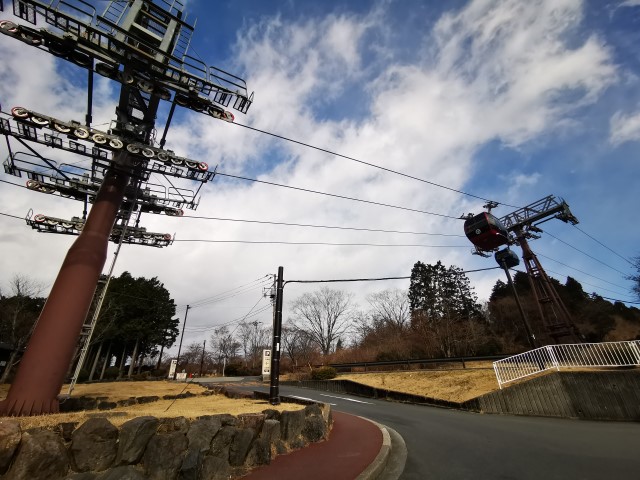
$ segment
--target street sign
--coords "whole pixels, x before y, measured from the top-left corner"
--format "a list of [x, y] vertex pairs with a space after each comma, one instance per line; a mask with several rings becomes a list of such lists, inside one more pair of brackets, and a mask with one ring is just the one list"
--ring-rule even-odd
[[271, 350], [264, 349], [263, 352], [262, 373], [263, 381], [267, 381], [270, 380], [271, 366]]
[[171, 361], [170, 368], [168, 376], [168, 378], [173, 379], [177, 366], [177, 359], [175, 359]]

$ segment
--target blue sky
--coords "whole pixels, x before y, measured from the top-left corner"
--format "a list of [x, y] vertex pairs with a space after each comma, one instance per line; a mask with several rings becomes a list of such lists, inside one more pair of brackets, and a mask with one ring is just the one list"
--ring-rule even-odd
[[[559, 0], [451, 1], [228, 1], [188, 0], [188, 18], [198, 17], [192, 51], [210, 64], [244, 77], [256, 100], [246, 116], [237, 112], [235, 121], [506, 204], [524, 206], [550, 194], [565, 198], [580, 221], [579, 228], [616, 252], [607, 249], [576, 228], [555, 220], [542, 225], [549, 234], [531, 243], [551, 275], [564, 282], [568, 274], [582, 282], [586, 291], [621, 300], [633, 300], [625, 275], [633, 273], [627, 259], [640, 255], [637, 192], [640, 186], [640, 52], [640, 2]], [[284, 266], [288, 279], [408, 276], [415, 261], [449, 263], [469, 270], [496, 265], [493, 260], [472, 256], [466, 238], [279, 227], [148, 215], [143, 221], [147, 228], [174, 233], [181, 239], [443, 245], [447, 248], [178, 243], [164, 250], [125, 247], [115, 271], [130, 270], [134, 275], [159, 276], [182, 306], [245, 283]], [[183, 110], [175, 117], [166, 147], [216, 166], [223, 172], [458, 217], [482, 209], [482, 201], [391, 174]], [[463, 235], [460, 221], [218, 178], [205, 188], [199, 209], [186, 215], [210, 216]], [[43, 113], [56, 111], [60, 118], [83, 118], [83, 105], [75, 101], [82, 93], [84, 74], [77, 68], [3, 36], [0, 40], [0, 93], [3, 107], [21, 105]], [[2, 216], [0, 239], [4, 247], [2, 289], [13, 273], [31, 273], [50, 286], [72, 237], [37, 234], [18, 221]], [[80, 204], [0, 184], [3, 212], [23, 216], [28, 209], [64, 218], [79, 214]], [[245, 296], [188, 313], [194, 327], [187, 341], [203, 338], [203, 328], [245, 315], [260, 296], [259, 288]], [[112, 119], [118, 85], [102, 78], [97, 82], [95, 124]], [[386, 288], [407, 288], [408, 282], [348, 287], [362, 308], [367, 308], [366, 294]], [[480, 298], [486, 299], [500, 272], [494, 271], [470, 276]], [[289, 300], [309, 289], [290, 287]], [[514, 209], [503, 205], [494, 211], [500, 217]], [[2, 173], [2, 180], [18, 181]]]

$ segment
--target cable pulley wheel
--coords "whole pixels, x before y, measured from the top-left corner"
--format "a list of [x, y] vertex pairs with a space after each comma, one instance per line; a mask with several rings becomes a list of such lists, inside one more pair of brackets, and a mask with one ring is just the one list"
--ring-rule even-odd
[[16, 118], [21, 119], [25, 119], [29, 117], [29, 111], [22, 107], [13, 107], [11, 110], [11, 114]]

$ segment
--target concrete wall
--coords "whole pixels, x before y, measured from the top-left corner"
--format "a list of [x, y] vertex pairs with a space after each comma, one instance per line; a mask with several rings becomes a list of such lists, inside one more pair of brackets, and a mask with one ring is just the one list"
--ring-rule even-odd
[[423, 396], [407, 394], [367, 386], [344, 380], [285, 382], [290, 385], [327, 391], [395, 401], [461, 409], [484, 413], [507, 414], [587, 419], [594, 420], [640, 421], [640, 369], [596, 371], [569, 371], [553, 372], [518, 383], [462, 403], [452, 402]]
[[484, 413], [492, 413], [603, 420], [640, 421], [640, 369], [610, 371], [567, 371], [555, 372], [510, 386], [463, 403], [461, 408]]

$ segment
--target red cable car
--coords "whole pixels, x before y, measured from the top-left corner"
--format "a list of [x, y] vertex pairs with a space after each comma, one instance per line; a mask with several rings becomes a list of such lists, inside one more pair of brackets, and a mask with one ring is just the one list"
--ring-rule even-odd
[[479, 214], [465, 219], [464, 228], [465, 234], [470, 241], [480, 250], [486, 251], [493, 250], [508, 243], [509, 239], [508, 233], [506, 229], [495, 216], [487, 212], [483, 212]]

